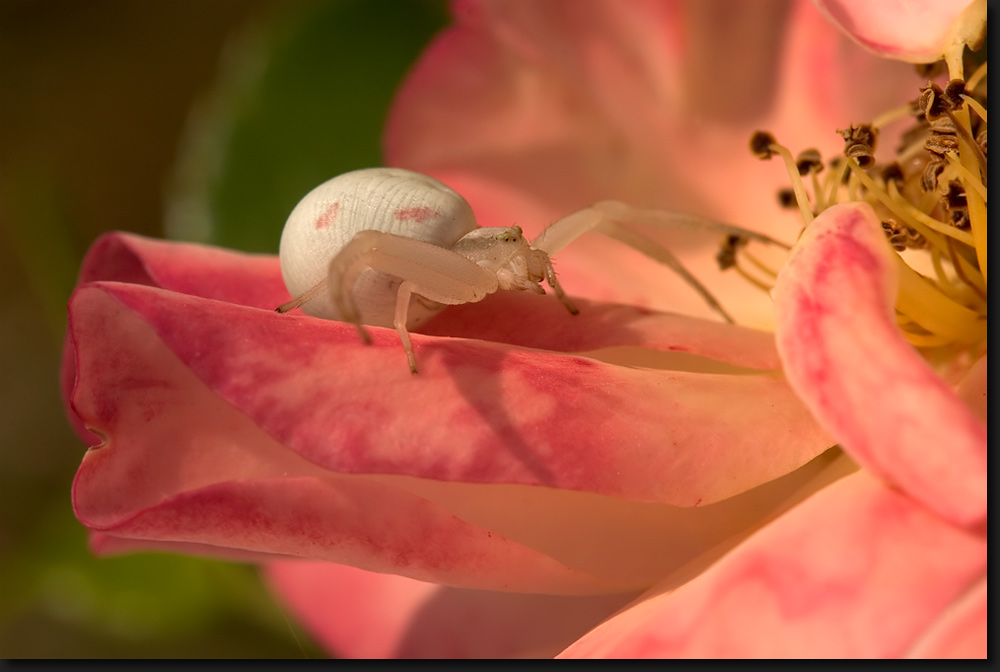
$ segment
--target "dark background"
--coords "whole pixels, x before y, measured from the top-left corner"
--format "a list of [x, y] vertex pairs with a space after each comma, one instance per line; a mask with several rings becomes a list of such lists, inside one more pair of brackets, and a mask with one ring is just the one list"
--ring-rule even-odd
[[[70, 484], [85, 449], [66, 421], [58, 389], [59, 364], [65, 328], [65, 306], [86, 248], [103, 232], [115, 229], [275, 253], [284, 217], [301, 195], [333, 174], [379, 162], [379, 129], [394, 88], [423, 45], [447, 20], [442, 1], [401, 0], [0, 0], [0, 465], [0, 657], [318, 657], [324, 654], [295, 626], [261, 584], [253, 567], [177, 556], [149, 554], [97, 559], [86, 551], [86, 533], [71, 515]], [[208, 227], [188, 211], [211, 215]]]

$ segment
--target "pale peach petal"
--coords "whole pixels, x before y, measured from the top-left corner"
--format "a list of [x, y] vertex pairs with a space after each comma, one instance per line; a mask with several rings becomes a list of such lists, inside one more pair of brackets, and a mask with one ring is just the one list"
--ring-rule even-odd
[[986, 428], [901, 335], [893, 315], [897, 289], [897, 263], [874, 212], [868, 204], [850, 203], [828, 209], [809, 226], [779, 277], [774, 292], [778, 347], [789, 381], [816, 416], [858, 462], [889, 480], [947, 519], [966, 525], [985, 524], [987, 503]]
[[812, 0], [825, 15], [861, 45], [881, 56], [917, 63], [928, 63], [941, 60], [950, 38], [950, 32], [954, 23], [974, 0]]
[[[763, 125], [796, 151], [813, 145], [829, 157], [843, 148], [836, 130], [869, 118], [914, 96], [919, 82], [909, 67], [871, 56], [839, 35], [808, 2], [795, 3], [784, 22], [780, 12], [762, 11], [760, 4], [638, 2], [623, 11], [619, 1], [549, 2], [468, 2], [457, 6], [456, 24], [434, 40], [402, 87], [388, 119], [385, 141], [388, 163], [432, 174], [465, 195], [483, 224], [520, 224], [531, 239], [554, 220], [602, 199], [620, 199], [633, 204], [697, 213], [793, 240], [800, 226], [794, 214], [777, 209], [776, 193], [788, 180], [780, 163], [762, 164], [745, 149], [750, 135]], [[671, 272], [627, 247], [588, 235], [557, 255], [557, 269], [571, 294], [718, 319], [698, 296]], [[744, 325], [771, 329], [770, 301], [733, 273], [720, 273], [713, 259], [718, 239], [702, 234], [645, 231], [668, 245]], [[733, 119], [704, 96], [690, 97], [689, 64], [707, 62], [710, 55], [717, 75], [700, 88], [730, 94], [729, 78], [751, 80], [746, 71], [767, 74], [755, 100], [740, 105], [763, 112]], [[736, 52], [737, 40], [704, 40], [685, 33], [690, 13], [702, 15], [701, 30], [712, 30], [711, 6], [726, 14], [716, 23], [730, 25], [737, 34], [752, 24], [765, 36], [788, 30], [775, 47]]]
[[[985, 575], [987, 564], [987, 537], [953, 527], [862, 471], [831, 485], [743, 543], [704, 574], [672, 592], [654, 592], [591, 631], [560, 654], [565, 657], [895, 657], [903, 655], [934, 626], [941, 612], [957, 601]], [[970, 624], [980, 628], [979, 612], [969, 613]]]
[[[81, 491], [90, 489], [101, 472], [85, 463], [75, 483], [76, 516], [88, 527], [124, 539], [174, 541], [261, 553], [260, 561], [277, 554], [325, 560], [366, 567], [374, 571], [393, 572], [431, 582], [465, 587], [572, 595], [617, 592], [630, 587], [610, 584], [565, 566], [540, 553], [478, 527], [464, 523], [449, 512], [407, 492], [365, 478], [293, 477], [231, 481], [189, 490], [148, 505], [127, 517], [111, 520], [91, 515]], [[123, 492], [120, 501], [128, 503], [132, 493]]]
[[634, 594], [575, 597], [518, 594], [444, 587], [398, 576], [375, 573], [330, 563], [285, 561], [268, 563], [263, 570], [272, 588], [312, 634], [334, 656], [352, 658], [458, 658], [551, 657], [632, 598]]

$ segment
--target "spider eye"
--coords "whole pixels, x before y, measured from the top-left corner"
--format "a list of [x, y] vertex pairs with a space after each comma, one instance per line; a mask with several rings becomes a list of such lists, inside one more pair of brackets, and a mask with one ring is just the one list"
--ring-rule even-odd
[[496, 235], [495, 239], [504, 242], [517, 242], [523, 239], [523, 232], [519, 226], [516, 226], [506, 229]]

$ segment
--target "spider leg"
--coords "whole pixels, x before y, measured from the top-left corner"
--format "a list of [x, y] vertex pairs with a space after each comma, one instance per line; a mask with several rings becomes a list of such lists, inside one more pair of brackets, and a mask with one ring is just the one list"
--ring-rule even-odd
[[399, 285], [395, 308], [394, 325], [399, 335], [404, 349], [406, 353], [411, 373], [416, 374], [417, 370], [416, 359], [407, 327], [407, 316], [409, 309], [409, 303], [414, 287], [412, 282], [405, 281]]
[[327, 279], [325, 278], [302, 294], [292, 300], [277, 307], [275, 311], [279, 313], [285, 313], [296, 308], [300, 307], [304, 304], [317, 296], [325, 290], [327, 286]]
[[406, 325], [410, 296], [414, 294], [440, 304], [452, 305], [479, 301], [498, 289], [497, 277], [470, 260], [448, 249], [417, 240], [379, 231], [361, 231], [330, 262], [327, 287], [343, 320], [354, 324], [364, 341], [370, 343], [371, 339], [361, 322], [361, 317], [352, 290], [359, 275], [368, 268], [401, 278], [402, 282], [398, 288], [393, 323], [398, 332], [407, 355], [411, 371], [416, 374], [416, 362]]
[[558, 281], [551, 261], [546, 254], [545, 267], [545, 276], [547, 282], [553, 290], [557, 297], [569, 311], [571, 314], [576, 315], [580, 311], [566, 294]]
[[551, 256], [585, 233], [595, 231], [620, 241], [673, 270], [699, 294], [708, 305], [730, 323], [735, 321], [701, 282], [683, 266], [677, 257], [667, 249], [655, 241], [634, 231], [629, 225], [646, 225], [691, 228], [749, 239], [790, 249], [787, 244], [755, 231], [697, 216], [648, 208], [638, 208], [619, 201], [600, 201], [592, 206], [568, 215], [550, 225], [532, 242], [532, 247], [543, 251]]

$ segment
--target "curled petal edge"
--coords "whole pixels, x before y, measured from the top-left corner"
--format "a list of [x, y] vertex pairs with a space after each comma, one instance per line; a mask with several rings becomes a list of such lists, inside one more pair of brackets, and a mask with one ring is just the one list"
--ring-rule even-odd
[[848, 203], [825, 210], [806, 230], [780, 274], [772, 294], [775, 304], [777, 345], [789, 382], [820, 422], [861, 465], [880, 475], [953, 523], [968, 526], [985, 525], [987, 510], [987, 428], [903, 337], [897, 325], [894, 310], [899, 283], [899, 258], [888, 246], [875, 213], [868, 204]]

